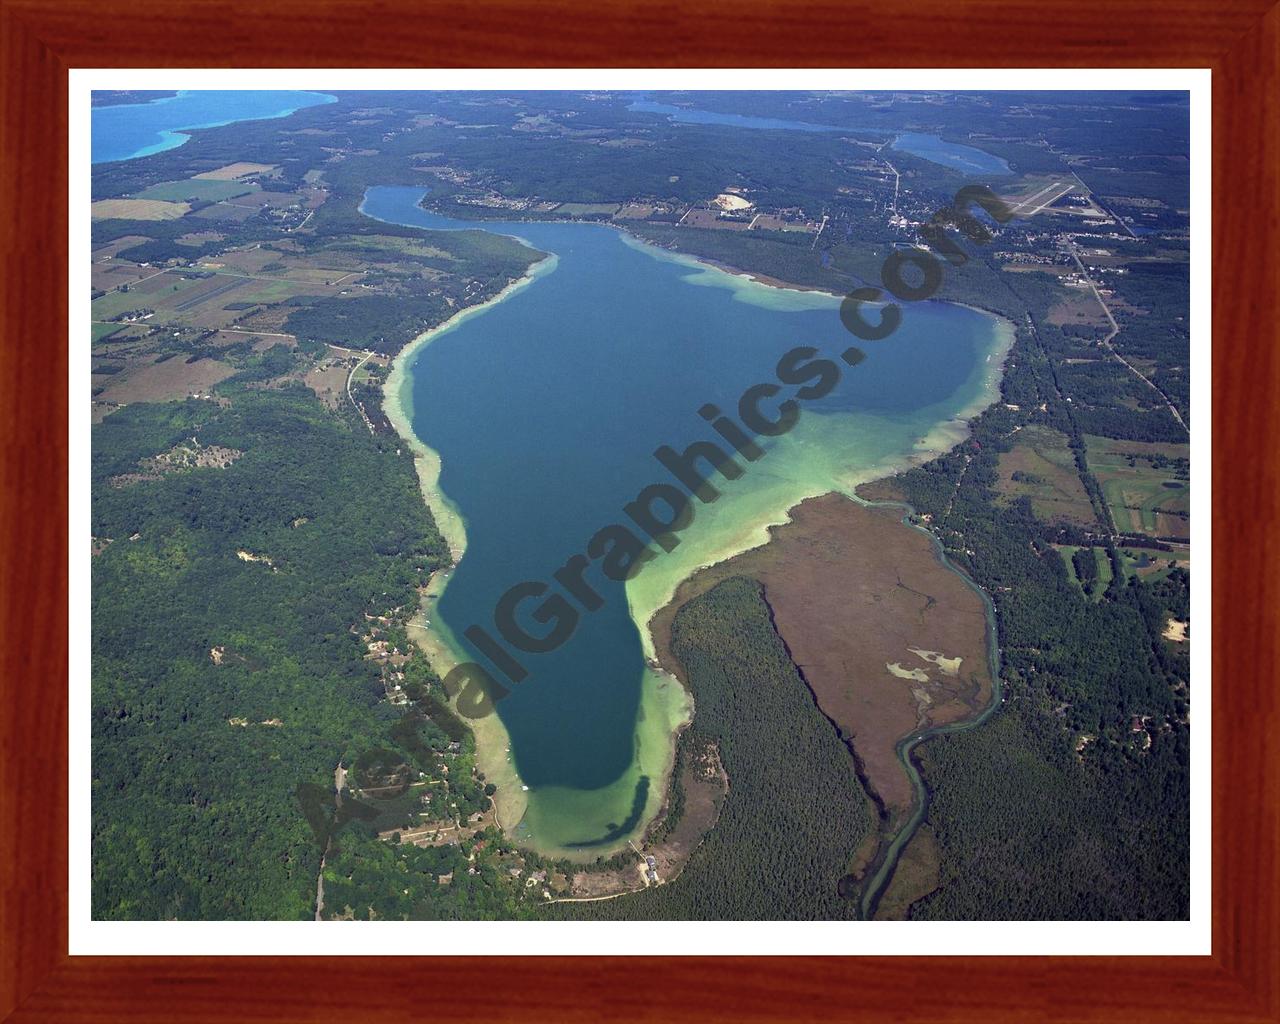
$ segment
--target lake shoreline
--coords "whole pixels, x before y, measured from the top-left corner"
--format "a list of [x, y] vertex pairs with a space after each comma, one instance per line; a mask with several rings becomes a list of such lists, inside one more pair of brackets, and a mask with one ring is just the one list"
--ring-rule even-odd
[[[270, 112], [210, 121], [202, 120], [197, 123], [183, 124], [154, 129], [153, 133], [158, 140], [136, 149], [126, 155], [92, 158], [91, 162], [94, 166], [119, 163], [155, 155], [180, 148], [193, 139], [189, 132], [223, 127], [243, 122], [279, 119], [313, 106], [338, 102], [338, 96], [313, 90], [293, 90], [295, 95], [321, 98], [313, 103], [303, 103], [283, 109], [274, 109]], [[119, 116], [116, 112], [143, 107], [155, 108], [180, 102], [201, 90], [179, 90], [168, 96], [158, 97], [139, 103], [101, 104], [95, 110], [112, 112], [112, 116]]]
[[641, 631], [645, 659], [654, 659], [657, 648], [652, 622], [675, 597], [682, 582], [697, 573], [769, 542], [772, 530], [791, 522], [791, 512], [803, 502], [836, 492], [852, 496], [857, 487], [891, 477], [934, 460], [963, 442], [970, 432], [970, 422], [999, 398], [1004, 365], [1016, 337], [1016, 329], [1009, 319], [987, 310], [978, 310], [995, 321], [992, 347], [984, 364], [988, 369], [978, 395], [949, 418], [938, 423], [917, 441], [912, 451], [846, 475], [834, 491], [828, 486], [818, 487], [759, 520], [736, 538], [726, 538], [725, 544], [678, 579], [673, 577], [656, 601], [652, 596], [643, 604], [633, 599], [632, 591], [628, 588], [628, 599], [634, 620]]
[[[779, 507], [771, 508], [746, 530], [736, 527], [699, 567], [677, 569], [678, 579], [658, 581], [660, 600], [637, 600], [630, 587], [626, 592], [630, 616], [639, 636], [646, 664], [641, 694], [640, 719], [667, 726], [661, 738], [650, 727], [624, 779], [638, 772], [650, 776], [651, 787], [642, 816], [628, 835], [589, 850], [591, 857], [608, 855], [647, 831], [665, 812], [676, 745], [693, 712], [691, 695], [678, 678], [654, 663], [653, 617], [669, 603], [680, 583], [695, 572], [768, 542], [770, 528], [787, 522], [799, 502], [833, 491], [829, 480]], [[412, 416], [414, 356], [430, 341], [499, 302], [555, 267], [554, 255], [534, 264], [526, 275], [484, 303], [462, 309], [446, 322], [413, 338], [395, 357], [384, 387], [384, 410], [397, 432], [412, 449], [425, 503], [432, 511], [457, 563], [466, 549], [465, 520], [439, 487], [440, 457], [414, 434]], [[994, 366], [971, 403], [930, 429], [905, 456], [867, 467], [836, 481], [836, 491], [849, 494], [859, 484], [881, 479], [934, 458], [961, 442], [968, 433], [968, 420], [996, 400], [1001, 369], [1013, 335], [1012, 323], [989, 310], [975, 310], [996, 321], [986, 360]], [[511, 753], [509, 736], [497, 713], [470, 723], [477, 740], [477, 765], [497, 786], [498, 819], [515, 842], [545, 854], [579, 859], [585, 853], [539, 842], [531, 825], [537, 822]], [[840, 297], [837, 293], [788, 283], [656, 245], [610, 223], [627, 245], [645, 250], [651, 257], [681, 263], [707, 277], [698, 283], [730, 289], [738, 300], [765, 305], [799, 302], [806, 308], [837, 307]], [[427, 610], [447, 585], [448, 571], [439, 572], [424, 591], [411, 635], [441, 676], [465, 657], [445, 623], [434, 620], [427, 625]], [[493, 222], [477, 221], [468, 229], [493, 231]], [[529, 812], [528, 822], [520, 835], [515, 830]], [[531, 244], [510, 230], [498, 232]]]
[[[442, 458], [418, 437], [412, 426], [412, 393], [414, 378], [410, 367], [416, 354], [438, 337], [522, 290], [542, 275], [554, 271], [558, 257], [548, 253], [530, 266], [523, 276], [511, 282], [487, 301], [460, 309], [446, 321], [415, 336], [393, 356], [383, 388], [383, 411], [395, 431], [412, 452], [421, 495], [450, 551], [452, 565], [434, 572], [420, 594], [418, 610], [408, 624], [407, 633], [442, 679], [461, 659], [455, 642], [441, 623], [432, 624], [427, 615], [443, 593], [450, 575], [466, 551], [465, 518], [438, 485]], [[481, 719], [467, 719], [476, 741], [476, 764], [497, 787], [494, 797], [496, 817], [513, 828], [524, 816], [527, 805], [523, 783], [511, 757], [509, 737], [496, 712]]]

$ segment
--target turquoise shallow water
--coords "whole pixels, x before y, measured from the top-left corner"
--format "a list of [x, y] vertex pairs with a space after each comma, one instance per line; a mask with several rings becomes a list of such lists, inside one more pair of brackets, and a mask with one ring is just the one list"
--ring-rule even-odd
[[180, 146], [190, 139], [180, 130], [214, 127], [242, 121], [282, 117], [302, 108], [336, 101], [335, 97], [320, 93], [300, 91], [220, 90], [179, 91], [176, 96], [144, 103], [95, 107], [92, 111], [92, 164], [137, 158]]
[[[646, 484], [673, 479], [654, 457], [655, 447], [718, 439], [697, 412], [706, 402], [731, 411], [750, 384], [775, 381], [775, 363], [792, 347], [813, 346], [832, 360], [851, 344], [832, 296], [772, 289], [635, 244], [605, 225], [487, 222], [483, 229], [513, 234], [558, 257], [555, 268], [498, 304], [442, 333], [412, 357], [412, 430], [441, 457], [440, 488], [466, 520], [467, 549], [431, 616], [464, 658], [488, 664], [460, 635], [473, 622], [495, 634], [493, 608], [504, 591], [520, 581], [545, 581], [602, 526], [628, 522], [621, 510]], [[798, 426], [777, 441], [735, 481], [713, 479], [722, 496], [712, 505], [695, 504], [695, 518], [673, 553], [660, 555], [629, 585], [609, 582], [594, 565], [585, 575], [602, 599], [602, 608], [584, 611], [570, 640], [553, 653], [520, 655], [529, 675], [497, 706], [518, 772], [531, 791], [524, 828], [545, 845], [591, 844], [625, 835], [652, 779], [636, 765], [647, 710], [642, 703], [645, 647], [637, 624], [690, 569], [748, 545], [744, 539], [805, 495], [846, 488], [878, 466], [902, 464], [929, 433], [978, 401], [997, 370], [998, 320], [974, 310], [936, 302], [905, 307], [902, 327], [887, 341], [863, 344], [867, 358], [844, 372], [828, 397], [804, 403]], [[421, 210], [422, 189], [381, 187], [368, 190], [361, 210], [377, 219], [427, 228], [475, 228]], [[547, 632], [524, 615], [530, 633]]]

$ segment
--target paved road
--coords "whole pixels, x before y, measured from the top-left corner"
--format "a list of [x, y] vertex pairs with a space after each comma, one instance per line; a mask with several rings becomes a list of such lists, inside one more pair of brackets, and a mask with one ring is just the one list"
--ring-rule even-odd
[[1173, 417], [1189, 436], [1189, 429], [1183, 418], [1170, 399], [1160, 388], [1120, 354], [1111, 343], [1113, 338], [1119, 333], [1120, 328], [1090, 275], [1081, 260], [1074, 241], [1069, 240], [1070, 252], [1080, 272], [1103, 310], [1111, 329], [1102, 342], [1109, 352], [1122, 363], [1136, 376], [1159, 394]]

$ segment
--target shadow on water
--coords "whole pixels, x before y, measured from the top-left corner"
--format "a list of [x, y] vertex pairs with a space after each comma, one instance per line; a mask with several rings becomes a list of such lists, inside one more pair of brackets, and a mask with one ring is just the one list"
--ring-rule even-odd
[[597, 847], [611, 844], [627, 836], [637, 827], [646, 805], [650, 784], [650, 776], [642, 775], [637, 782], [631, 811], [627, 819], [620, 825], [610, 823], [609, 831], [603, 836], [597, 839], [566, 844], [567, 847], [576, 849]]

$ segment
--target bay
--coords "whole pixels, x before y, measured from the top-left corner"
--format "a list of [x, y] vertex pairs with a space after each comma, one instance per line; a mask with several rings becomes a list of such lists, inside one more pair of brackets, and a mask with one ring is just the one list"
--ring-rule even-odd
[[181, 146], [191, 138], [182, 131], [221, 126], [243, 121], [283, 117], [305, 107], [336, 101], [336, 97], [316, 92], [264, 90], [200, 90], [179, 92], [174, 96], [143, 103], [101, 106], [92, 108], [92, 163], [96, 164], [138, 158]]

